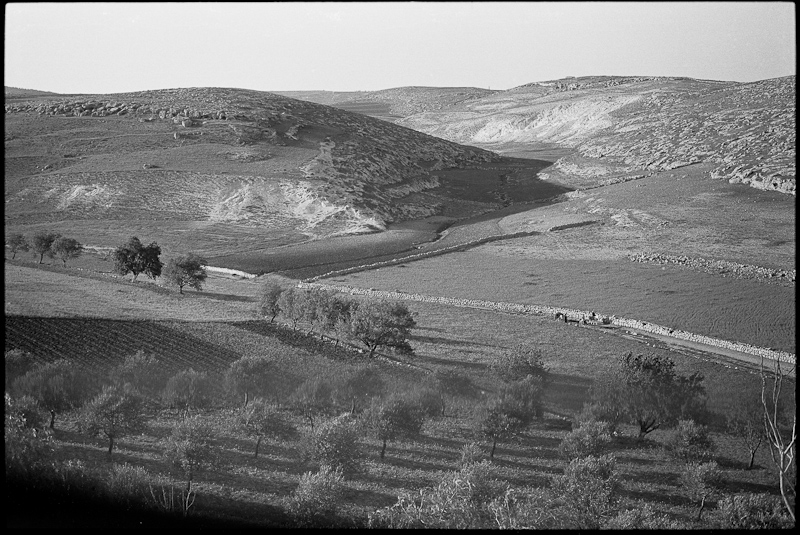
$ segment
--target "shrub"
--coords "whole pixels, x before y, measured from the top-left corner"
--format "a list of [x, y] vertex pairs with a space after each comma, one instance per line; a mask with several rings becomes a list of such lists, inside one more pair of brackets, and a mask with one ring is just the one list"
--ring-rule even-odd
[[489, 527], [492, 522], [488, 505], [507, 490], [506, 486], [492, 477], [492, 469], [488, 460], [465, 467], [459, 471], [445, 473], [437, 486], [420, 490], [418, 497], [408, 493], [401, 495], [395, 505], [376, 511], [370, 515], [368, 523], [370, 527], [386, 528], [469, 529]]
[[794, 527], [794, 522], [787, 516], [779, 498], [765, 494], [742, 493], [733, 495], [725, 496], [718, 501], [715, 513], [715, 527], [721, 529], [785, 529]]
[[552, 490], [562, 503], [564, 518], [569, 525], [576, 529], [598, 529], [614, 512], [618, 482], [615, 472], [615, 458], [610, 455], [604, 455], [599, 457], [591, 456], [575, 459], [570, 462], [562, 476], [555, 476], [552, 480]]
[[691, 500], [699, 504], [697, 515], [697, 520], [699, 521], [707, 499], [715, 493], [722, 481], [722, 475], [716, 462], [712, 461], [704, 463], [691, 462], [685, 465], [681, 472], [680, 480]]
[[361, 452], [358, 442], [358, 436], [353, 419], [346, 414], [321, 423], [307, 438], [305, 456], [321, 465], [326, 465], [335, 470], [341, 468], [342, 474], [346, 476], [360, 471]]
[[708, 460], [711, 456], [715, 447], [713, 442], [708, 434], [708, 430], [705, 426], [697, 424], [692, 420], [680, 420], [674, 432], [668, 441], [666, 446], [666, 450], [669, 456], [685, 462], [700, 461]]
[[434, 417], [444, 413], [444, 398], [442, 392], [428, 382], [414, 388], [404, 394], [407, 399], [413, 404], [417, 406], [424, 415], [428, 417]]
[[36, 367], [36, 361], [33, 355], [19, 349], [11, 349], [4, 352], [5, 362], [5, 380], [6, 390], [12, 384], [14, 380], [30, 371]]
[[109, 473], [106, 482], [108, 495], [114, 500], [122, 503], [129, 507], [133, 505], [146, 504], [150, 495], [150, 488], [153, 481], [153, 475], [148, 472], [144, 467], [124, 463], [122, 464], [114, 464]]
[[518, 418], [526, 427], [532, 419], [543, 416], [543, 405], [542, 401], [543, 395], [544, 383], [543, 378], [529, 375], [526, 378], [503, 385], [499, 393], [502, 408], [505, 413], [511, 417]]
[[[618, 426], [624, 421], [624, 416], [620, 409], [615, 404], [611, 404], [599, 402], [593, 402], [584, 404], [581, 411], [574, 417], [574, 424], [580, 427], [583, 422], [592, 421], [605, 422], [610, 435], [614, 436], [617, 432]], [[594, 397], [604, 397], [597, 392], [603, 389], [602, 378], [594, 383], [591, 389], [591, 395]]]
[[289, 512], [295, 517], [298, 527], [325, 527], [326, 519], [335, 514], [343, 492], [344, 482], [341, 468], [334, 469], [326, 465], [321, 465], [317, 473], [307, 472], [301, 476], [298, 486], [293, 492], [289, 500]]
[[45, 462], [52, 451], [50, 436], [48, 432], [37, 429], [29, 424], [25, 414], [27, 402], [21, 406], [9, 394], [5, 392], [5, 413], [4, 436], [6, 471], [6, 479], [12, 476], [16, 479], [29, 480], [29, 474]]
[[547, 370], [542, 357], [541, 351], [524, 345], [517, 345], [506, 351], [501, 352], [495, 355], [493, 360], [490, 364], [490, 369], [498, 375], [503, 380], [509, 382], [524, 379], [530, 375], [544, 379], [547, 377]]
[[14, 411], [16, 415], [22, 418], [24, 427], [31, 429], [42, 430], [47, 424], [48, 416], [40, 406], [37, 400], [30, 396], [23, 396], [13, 401]]
[[509, 488], [501, 495], [497, 497], [488, 504], [488, 511], [494, 519], [494, 527], [501, 529], [556, 529], [562, 527], [562, 522], [555, 514], [552, 496], [548, 489], [540, 488], [527, 488], [523, 489]]
[[611, 437], [608, 431], [608, 424], [605, 422], [601, 422], [590, 420], [586, 420], [578, 428], [568, 433], [559, 445], [559, 453], [568, 459], [572, 459], [600, 455], [611, 441]]
[[657, 513], [651, 504], [646, 502], [640, 502], [635, 508], [619, 512], [616, 516], [607, 521], [603, 528], [613, 530], [664, 530], [668, 529], [673, 530], [677, 530], [690, 529], [690, 526], [683, 522], [669, 518], [667, 515]]
[[466, 444], [461, 448], [460, 453], [459, 470], [463, 469], [471, 465], [485, 460], [485, 454], [479, 444], [471, 442]]

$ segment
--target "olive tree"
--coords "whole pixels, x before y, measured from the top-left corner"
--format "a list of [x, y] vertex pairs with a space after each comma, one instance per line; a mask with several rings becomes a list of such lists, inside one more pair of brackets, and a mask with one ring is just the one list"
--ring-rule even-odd
[[91, 436], [103, 435], [109, 440], [108, 455], [112, 454], [116, 439], [127, 435], [141, 432], [145, 428], [146, 418], [143, 412], [143, 401], [141, 397], [130, 385], [120, 386], [111, 385], [103, 388], [102, 392], [83, 407], [79, 420], [79, 427], [85, 433]]
[[11, 390], [14, 395], [20, 396], [27, 395], [37, 400], [42, 408], [50, 412], [50, 428], [54, 429], [56, 415], [61, 412], [80, 407], [87, 400], [94, 396], [99, 387], [95, 378], [81, 369], [73, 362], [65, 359], [37, 366], [15, 380], [12, 384]]
[[382, 447], [379, 459], [384, 460], [388, 440], [392, 441], [402, 438], [411, 438], [419, 435], [423, 424], [425, 415], [421, 408], [409, 400], [395, 395], [385, 400], [373, 400], [373, 405], [363, 414], [363, 421], [368, 433], [382, 442]]
[[284, 290], [281, 286], [274, 282], [270, 281], [262, 285], [258, 306], [258, 312], [265, 317], [270, 316], [270, 323], [272, 323], [280, 312], [279, 299]]
[[205, 372], [199, 372], [189, 367], [189, 369], [178, 372], [168, 380], [162, 395], [163, 400], [168, 406], [184, 410], [184, 414], [186, 417], [191, 409], [205, 408], [210, 404], [212, 397], [212, 386], [210, 380]]
[[368, 357], [372, 358], [379, 347], [391, 347], [405, 351], [411, 350], [408, 340], [411, 330], [416, 324], [412, 314], [404, 304], [381, 301], [360, 304], [352, 314], [350, 324], [350, 335], [364, 344], [369, 351]]
[[270, 393], [271, 387], [277, 382], [276, 372], [274, 364], [269, 358], [261, 356], [245, 356], [233, 362], [225, 374], [224, 385], [226, 392], [235, 396], [243, 396], [243, 406], [246, 406], [252, 394], [264, 396]]
[[749, 456], [747, 470], [753, 469], [756, 453], [766, 437], [764, 425], [764, 410], [761, 404], [760, 396], [751, 395], [747, 392], [736, 396], [727, 405], [727, 410], [725, 415], [727, 432], [738, 439], [741, 445], [745, 447]]
[[12, 260], [15, 258], [16, 252], [20, 251], [25, 252], [29, 250], [30, 246], [27, 241], [24, 235], [20, 233], [16, 233], [9, 236], [7, 240], [7, 244], [12, 253]]
[[55, 257], [52, 248], [53, 243], [61, 236], [59, 233], [41, 231], [34, 234], [32, 241], [32, 249], [34, 253], [39, 255], [39, 264], [41, 264], [45, 255], [51, 258]]
[[51, 247], [53, 255], [62, 261], [63, 266], [66, 267], [67, 259], [76, 258], [82, 254], [83, 250], [83, 246], [76, 239], [64, 237], [63, 236], [58, 238], [52, 243]]
[[250, 436], [256, 438], [254, 457], [258, 456], [260, 444], [265, 437], [272, 437], [280, 439], [289, 439], [297, 436], [297, 430], [285, 416], [283, 412], [274, 405], [269, 404], [261, 399], [257, 399], [248, 405], [239, 409], [235, 422], [238, 428]]
[[186, 488], [182, 496], [182, 504], [184, 515], [188, 515], [189, 510], [193, 503], [195, 495], [192, 486], [193, 481], [198, 473], [203, 470], [216, 465], [219, 458], [218, 448], [214, 442], [214, 430], [201, 416], [193, 416], [177, 423], [168, 439], [164, 453], [164, 457], [172, 466], [181, 471], [187, 481]]
[[315, 419], [320, 416], [331, 414], [334, 408], [333, 399], [333, 386], [328, 378], [318, 376], [309, 378], [299, 385], [290, 397], [289, 402], [293, 409], [305, 418], [308, 422], [313, 433], [314, 427]]
[[289, 288], [281, 293], [277, 301], [277, 305], [280, 310], [282, 316], [291, 322], [293, 330], [296, 330], [297, 323], [304, 318], [305, 308], [306, 293], [296, 288]]
[[162, 274], [166, 282], [170, 285], [178, 287], [181, 294], [183, 294], [183, 287], [187, 286], [199, 291], [207, 278], [207, 273], [204, 267], [207, 261], [201, 257], [190, 253], [186, 256], [180, 257], [176, 259], [170, 259], [165, 268]]
[[619, 362], [617, 370], [609, 380], [603, 381], [603, 389], [595, 389], [593, 402], [596, 406], [616, 409], [624, 420], [639, 427], [638, 439], [641, 439], [654, 430], [677, 423], [678, 419], [693, 419], [701, 422], [707, 415], [705, 407], [706, 397], [702, 374], [695, 373], [687, 377], [679, 375], [674, 371], [674, 363], [670, 358], [655, 355], [639, 356], [628, 353]]
[[161, 275], [163, 264], [159, 259], [162, 250], [154, 241], [145, 247], [136, 236], [130, 238], [127, 242], [117, 247], [112, 254], [115, 263], [114, 268], [115, 272], [123, 276], [129, 273], [133, 273], [133, 281], [137, 278], [140, 273], [144, 273], [150, 278], [155, 279]]

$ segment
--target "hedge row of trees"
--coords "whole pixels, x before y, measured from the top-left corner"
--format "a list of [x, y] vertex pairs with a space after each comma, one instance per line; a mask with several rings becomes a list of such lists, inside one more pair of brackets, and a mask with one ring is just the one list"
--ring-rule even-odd
[[[134, 282], [141, 273], [154, 280], [161, 276], [167, 284], [178, 288], [181, 295], [185, 286], [199, 291], [207, 278], [207, 273], [204, 266], [208, 263], [205, 259], [192, 253], [168, 260], [166, 267], [160, 259], [161, 249], [155, 241], [146, 246], [135, 236], [113, 250], [111, 255], [114, 262], [114, 273], [124, 276], [132, 273]], [[30, 251], [39, 257], [38, 264], [42, 263], [45, 256], [61, 260], [64, 268], [68, 259], [76, 258], [82, 254], [84, 247], [76, 239], [64, 237], [54, 232], [39, 232], [34, 234], [30, 242], [23, 234], [13, 234], [8, 237], [6, 243], [12, 253], [12, 259], [15, 259], [16, 253]]]
[[32, 251], [34, 256], [39, 255], [38, 263], [41, 264], [45, 256], [51, 259], [56, 258], [62, 261], [63, 266], [66, 267], [67, 260], [80, 256], [83, 251], [83, 246], [75, 239], [62, 236], [59, 233], [42, 231], [35, 233], [32, 237], [30, 242], [23, 234], [18, 233], [10, 235], [7, 240], [7, 244], [12, 253], [12, 259], [14, 259], [17, 252], [23, 252]]
[[344, 340], [356, 340], [363, 344], [368, 351], [368, 357], [372, 358], [380, 347], [388, 347], [403, 353], [411, 353], [412, 350], [408, 339], [412, 330], [416, 325], [413, 315], [404, 303], [381, 301], [360, 302], [337, 293], [316, 288], [307, 290], [292, 287], [285, 289], [273, 282], [268, 282], [262, 288], [257, 308], [258, 314], [272, 322], [279, 316], [289, 323], [294, 331], [298, 326], [301, 321], [309, 326], [309, 333], [314, 332], [334, 338], [337, 345]]

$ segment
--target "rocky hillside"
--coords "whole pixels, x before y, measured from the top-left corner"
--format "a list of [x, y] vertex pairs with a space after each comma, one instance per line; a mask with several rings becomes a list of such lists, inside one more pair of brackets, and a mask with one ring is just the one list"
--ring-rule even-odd
[[463, 104], [497, 92], [493, 90], [469, 87], [427, 87], [412, 86], [367, 92], [340, 92], [312, 91], [278, 92], [279, 94], [306, 101], [329, 105], [342, 109], [368, 115], [386, 120], [395, 121], [410, 115], [432, 111], [440, 111], [456, 105]]
[[404, 117], [397, 123], [454, 142], [479, 145], [502, 153], [505, 145], [549, 143], [575, 148], [575, 155], [560, 159], [550, 177], [567, 184], [584, 187], [639, 177], [644, 173], [675, 168], [699, 162], [713, 163], [711, 178], [744, 183], [759, 188], [795, 194], [796, 122], [795, 75], [752, 83], [719, 82], [681, 78], [640, 77], [586, 77], [534, 83], [467, 101], [439, 111], [428, 111]]
[[464, 146], [360, 114], [264, 92], [234, 89], [205, 88], [150, 91], [111, 95], [47, 96], [6, 100], [5, 168], [6, 172], [6, 222], [77, 219], [172, 219], [259, 225], [284, 223], [314, 236], [382, 229], [387, 222], [431, 215], [440, 208], [413, 195], [443, 187], [435, 171], [472, 167], [500, 159], [493, 152]]

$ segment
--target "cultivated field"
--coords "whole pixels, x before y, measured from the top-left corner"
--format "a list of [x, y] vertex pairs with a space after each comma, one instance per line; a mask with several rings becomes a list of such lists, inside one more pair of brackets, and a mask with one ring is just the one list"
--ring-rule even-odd
[[[457, 372], [467, 379], [472, 394], [450, 400], [447, 415], [428, 420], [418, 440], [391, 442], [384, 461], [379, 460], [380, 443], [362, 437], [363, 470], [348, 480], [341, 501], [340, 518], [361, 519], [377, 508], [394, 504], [399, 494], [435, 484], [442, 471], [456, 469], [462, 446], [474, 440], [469, 419], [474, 404], [498, 389], [499, 382], [486, 366], [492, 356], [520, 342], [540, 349], [553, 377], [545, 396], [546, 414], [517, 439], [497, 445], [492, 475], [514, 486], [545, 485], [550, 477], [561, 473], [566, 463], [558, 454], [558, 445], [569, 429], [562, 418], [578, 410], [588, 398], [588, 388], [598, 374], [613, 367], [616, 358], [627, 352], [670, 355], [682, 375], [700, 370], [705, 375], [711, 409], [722, 410], [736, 397], [759, 388], [758, 376], [745, 368], [677, 353], [651, 341], [635, 341], [542, 318], [516, 316], [418, 303], [412, 306], [418, 326], [411, 339], [415, 355], [399, 358], [411, 367], [378, 360], [372, 364], [390, 391], [409, 389], [435, 370]], [[166, 375], [190, 366], [219, 378], [230, 363], [243, 356], [270, 356], [282, 387], [270, 394], [282, 400], [307, 377], [336, 375], [363, 361], [356, 353], [334, 349], [261, 320], [249, 319], [259, 282], [212, 276], [204, 292], [188, 291], [184, 297], [157, 287], [150, 282], [124, 283], [104, 275], [59, 268], [43, 269], [6, 262], [6, 347], [31, 351], [44, 362], [63, 356], [79, 362], [96, 377], [127, 355], [139, 350], [159, 356]], [[315, 467], [303, 459], [295, 441], [267, 440], [258, 459], [252, 456], [253, 441], [225, 425], [232, 418], [228, 408], [205, 413], [216, 426], [222, 464], [196, 478], [195, 520], [241, 522], [265, 527], [290, 522], [281, 512], [302, 473]], [[630, 437], [634, 429], [625, 427], [613, 446], [621, 479], [620, 504], [625, 509], [645, 500], [670, 517], [691, 524], [695, 511], [679, 480], [679, 467], [660, 450], [670, 431], [655, 431], [641, 444]], [[80, 461], [100, 475], [120, 462], [144, 467], [152, 473], [170, 474], [160, 454], [163, 441], [180, 416], [168, 410], [151, 422], [145, 434], [120, 439], [111, 458], [103, 441], [79, 434], [74, 415], [61, 415], [55, 430], [56, 458]], [[726, 488], [732, 491], [776, 492], [766, 450], [757, 455], [755, 471], [742, 471], [747, 455], [731, 438], [714, 431], [712, 435], [718, 447], [715, 457], [723, 468]], [[307, 424], [298, 417], [293, 424], [307, 431]], [[89, 526], [93, 520], [84, 518], [70, 521]]]

